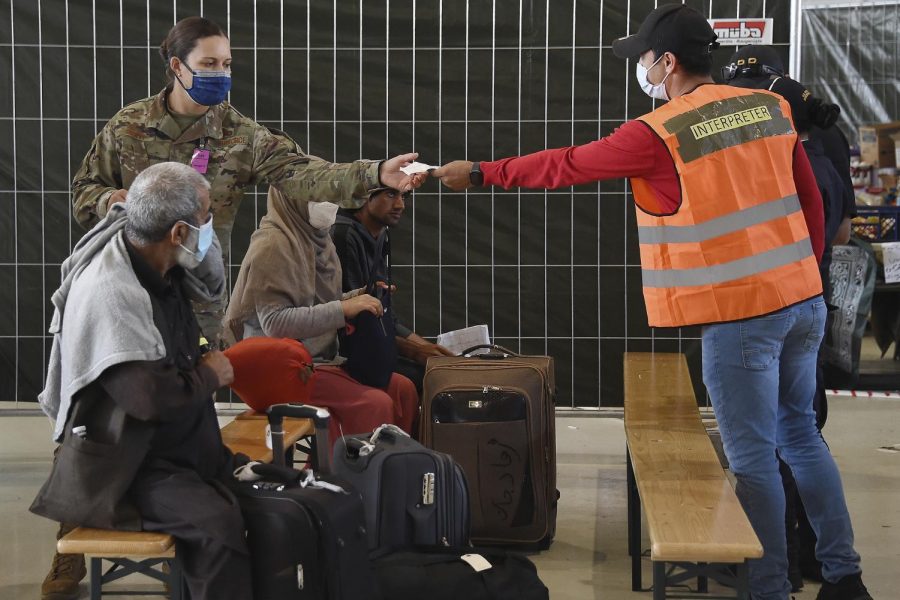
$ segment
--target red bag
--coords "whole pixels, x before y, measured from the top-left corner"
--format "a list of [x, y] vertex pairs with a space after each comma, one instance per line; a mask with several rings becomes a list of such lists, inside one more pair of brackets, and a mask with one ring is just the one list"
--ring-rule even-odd
[[258, 412], [264, 412], [270, 405], [288, 403], [309, 403], [312, 386], [315, 380], [315, 375], [312, 357], [303, 345], [297, 340], [285, 338], [251, 337], [238, 342], [224, 351], [231, 363], [234, 371], [234, 381], [230, 387], [245, 403]]

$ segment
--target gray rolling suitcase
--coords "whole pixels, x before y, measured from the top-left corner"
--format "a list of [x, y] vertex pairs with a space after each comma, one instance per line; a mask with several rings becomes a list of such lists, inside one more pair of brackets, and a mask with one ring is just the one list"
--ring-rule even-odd
[[394, 426], [383, 426], [373, 433], [342, 438], [335, 443], [332, 463], [334, 474], [352, 485], [363, 497], [370, 553], [375, 557], [397, 550], [420, 546], [466, 546], [469, 542], [469, 497], [465, 475], [449, 455], [427, 449]]

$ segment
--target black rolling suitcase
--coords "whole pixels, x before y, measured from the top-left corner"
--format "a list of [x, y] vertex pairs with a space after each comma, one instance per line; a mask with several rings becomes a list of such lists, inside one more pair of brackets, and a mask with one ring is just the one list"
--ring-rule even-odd
[[[476, 346], [459, 357], [433, 357], [428, 360], [424, 382], [419, 438], [426, 447], [451, 455], [463, 467], [469, 484], [472, 519], [471, 540], [477, 545], [506, 545], [532, 549], [544, 549], [550, 545], [555, 534], [557, 507], [554, 396], [555, 387], [553, 357], [518, 355], [499, 346]], [[472, 355], [468, 353], [481, 348], [490, 348], [490, 353]]]
[[373, 433], [342, 438], [335, 443], [333, 463], [335, 474], [359, 491], [364, 501], [369, 549], [375, 557], [399, 549], [417, 546], [463, 546], [469, 543], [470, 522], [468, 489], [463, 471], [448, 455], [427, 449], [394, 426], [383, 426]]
[[[245, 522], [252, 569], [254, 600], [347, 600], [363, 598], [381, 600], [369, 561], [362, 501], [358, 493], [345, 481], [330, 475], [327, 438], [328, 418], [327, 411], [299, 405], [277, 405], [269, 408], [269, 420], [272, 430], [273, 457], [280, 465], [254, 465], [250, 470], [263, 478], [257, 481], [238, 481], [235, 487]], [[316, 425], [315, 453], [318, 472], [314, 477], [311, 471], [298, 471], [284, 466], [284, 452], [281, 433], [281, 421], [284, 416], [314, 418]]]

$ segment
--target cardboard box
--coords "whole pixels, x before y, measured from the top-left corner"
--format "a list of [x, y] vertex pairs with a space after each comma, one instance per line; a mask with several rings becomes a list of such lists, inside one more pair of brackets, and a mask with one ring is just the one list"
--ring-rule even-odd
[[900, 132], [894, 134], [892, 134], [891, 137], [894, 142], [895, 150], [895, 168], [900, 170]]
[[871, 164], [877, 168], [892, 167], [897, 167], [897, 158], [895, 152], [895, 141], [891, 135], [900, 133], [900, 120], [895, 122], [863, 126], [859, 126], [859, 144], [862, 161]]

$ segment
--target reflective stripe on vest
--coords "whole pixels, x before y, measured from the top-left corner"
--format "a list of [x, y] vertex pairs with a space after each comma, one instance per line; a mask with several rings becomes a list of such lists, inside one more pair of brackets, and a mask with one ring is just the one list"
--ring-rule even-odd
[[727, 263], [692, 269], [642, 269], [643, 285], [647, 287], [659, 288], [682, 287], [717, 284], [735, 280], [761, 273], [813, 256], [813, 252], [810, 240], [808, 237], [792, 244], [776, 248]]
[[717, 237], [795, 213], [801, 210], [798, 195], [793, 195], [724, 215], [706, 222], [694, 225], [678, 225], [638, 226], [639, 243], [646, 244], [700, 242]]

